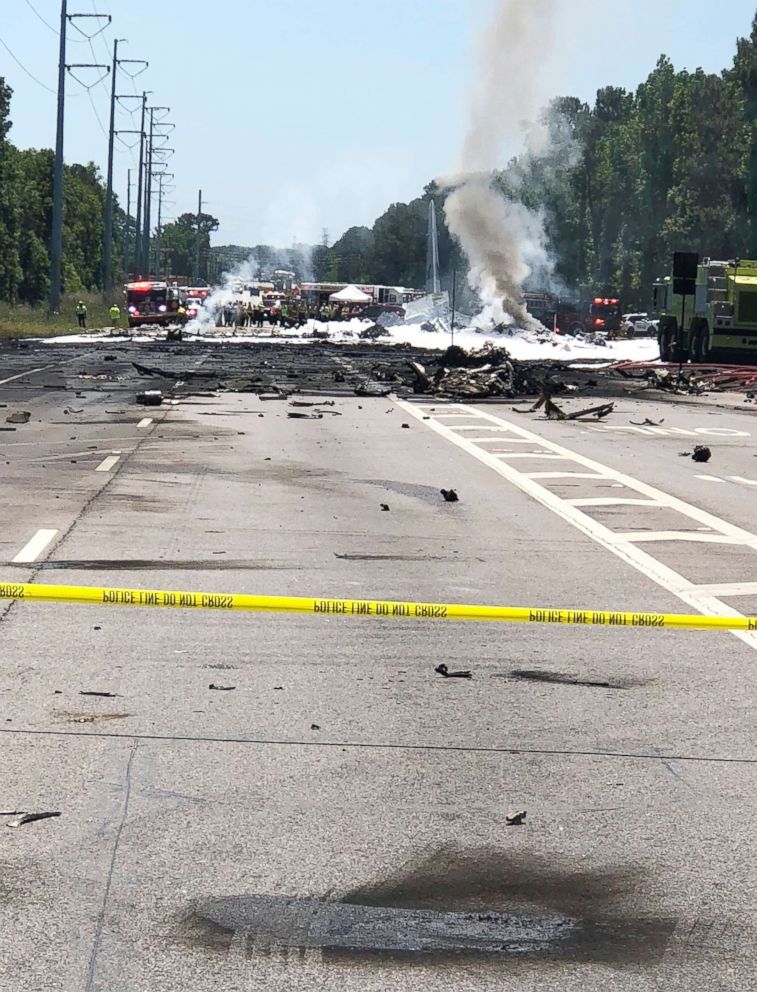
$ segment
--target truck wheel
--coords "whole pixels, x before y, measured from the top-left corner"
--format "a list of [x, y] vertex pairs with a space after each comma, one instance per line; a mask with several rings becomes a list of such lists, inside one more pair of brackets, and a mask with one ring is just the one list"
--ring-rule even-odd
[[583, 324], [579, 322], [575, 322], [569, 325], [569, 333], [574, 336], [585, 332], [585, 328]]
[[658, 344], [660, 352], [660, 360], [663, 362], [667, 362], [671, 361], [671, 338], [669, 330], [666, 328], [661, 328], [658, 332]]
[[690, 356], [693, 363], [701, 362], [700, 353], [702, 342], [701, 330], [697, 329], [691, 332], [689, 340], [690, 342]]

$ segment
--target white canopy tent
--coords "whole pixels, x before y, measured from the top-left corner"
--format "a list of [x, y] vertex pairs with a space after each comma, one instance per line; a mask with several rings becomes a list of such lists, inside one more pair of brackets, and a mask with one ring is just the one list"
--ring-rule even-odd
[[355, 304], [372, 302], [372, 297], [362, 291], [354, 285], [349, 285], [340, 291], [334, 293], [329, 296], [329, 301], [335, 303], [348, 303]]

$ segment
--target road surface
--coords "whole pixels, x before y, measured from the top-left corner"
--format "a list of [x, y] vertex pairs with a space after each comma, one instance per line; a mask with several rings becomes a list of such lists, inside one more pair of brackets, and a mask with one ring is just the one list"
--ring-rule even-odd
[[[0, 816], [0, 968], [18, 992], [163, 992], [227, 990], [634, 990], [747, 989], [754, 983], [757, 757], [754, 722], [757, 634], [294, 616], [0, 602], [0, 805], [4, 811], [59, 811], [62, 815], [7, 830]], [[757, 613], [757, 421], [751, 406], [622, 399], [604, 424], [550, 422], [507, 403], [470, 405], [337, 396], [318, 419], [291, 419], [288, 412], [312, 412], [250, 393], [191, 395], [174, 405], [137, 407], [132, 354], [54, 350], [17, 355], [0, 376], [1, 413], [30, 410], [30, 422], [0, 434], [0, 581], [662, 612]], [[440, 663], [473, 672], [472, 680], [441, 678], [433, 669]], [[679, 455], [697, 443], [712, 448], [706, 465]], [[523, 826], [507, 826], [507, 814], [527, 810]], [[461, 500], [446, 504], [438, 490], [452, 487]]]

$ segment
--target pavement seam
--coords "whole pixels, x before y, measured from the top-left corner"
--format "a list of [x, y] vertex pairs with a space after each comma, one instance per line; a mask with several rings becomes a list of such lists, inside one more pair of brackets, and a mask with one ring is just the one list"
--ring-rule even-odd
[[106, 880], [102, 903], [96, 923], [94, 937], [87, 970], [85, 990], [91, 992], [93, 985], [96, 970], [97, 958], [101, 943], [103, 927], [108, 905], [116, 861], [122, 834], [128, 815], [131, 787], [132, 764], [138, 747], [138, 741], [135, 740], [131, 749], [126, 769], [125, 792], [121, 818], [116, 833]]

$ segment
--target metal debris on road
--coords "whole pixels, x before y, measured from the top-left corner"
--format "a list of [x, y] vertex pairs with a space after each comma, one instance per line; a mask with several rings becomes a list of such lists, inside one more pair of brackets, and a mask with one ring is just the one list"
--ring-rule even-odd
[[387, 512], [391, 511], [389, 505], [385, 503], [381, 503], [380, 506], [381, 511]]
[[287, 411], [287, 417], [291, 419], [309, 419], [314, 420], [323, 419], [323, 413], [304, 413], [292, 411]]
[[231, 691], [236, 689], [236, 686], [225, 686], [212, 683], [207, 687], [211, 690], [220, 691]]
[[447, 490], [445, 489], [441, 489], [440, 492], [445, 501], [451, 503], [459, 501], [459, 497], [457, 493], [454, 489]]
[[454, 671], [450, 671], [445, 663], [440, 663], [434, 670], [445, 678], [453, 678], [472, 679], [472, 672], [467, 670]]
[[163, 401], [163, 393], [159, 390], [147, 390], [136, 394], [136, 402], [139, 404], [149, 406], [160, 406]]
[[527, 811], [523, 810], [506, 816], [505, 818], [508, 826], [519, 826], [523, 824], [527, 816]]
[[585, 418], [602, 419], [614, 411], [614, 403], [610, 402], [570, 412], [566, 412], [552, 400], [552, 392], [546, 385], [542, 390], [539, 398], [533, 406], [525, 410], [513, 408], [514, 412], [521, 413], [537, 412], [542, 406], [548, 419], [567, 421], [581, 420]]
[[16, 819], [10, 821], [5, 825], [10, 828], [16, 828], [25, 824], [45, 819], [58, 817], [62, 814], [58, 811], [44, 811], [35, 813], [29, 812], [24, 813]]
[[629, 421], [629, 424], [635, 426], [647, 426], [656, 427], [661, 426], [664, 422], [664, 418], [656, 422], [646, 417], [642, 422]]
[[116, 693], [106, 691], [80, 690], [79, 694], [83, 696], [91, 696], [107, 698], [117, 698], [118, 694]]
[[312, 723], [310, 729], [313, 731], [317, 731], [321, 729], [319, 725]]
[[6, 423], [13, 424], [24, 424], [30, 421], [31, 416], [31, 412], [27, 411], [15, 411], [6, 417]]

